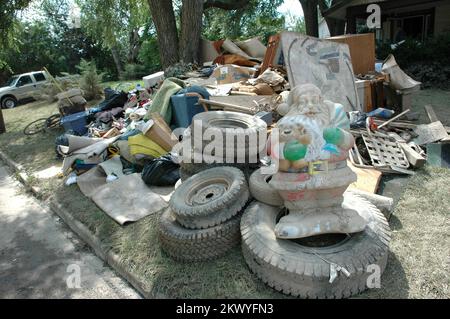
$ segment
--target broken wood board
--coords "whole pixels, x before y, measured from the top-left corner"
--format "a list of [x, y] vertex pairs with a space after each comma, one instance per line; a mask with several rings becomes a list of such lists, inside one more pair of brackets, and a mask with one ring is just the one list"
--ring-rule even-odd
[[354, 111], [362, 111], [355, 83], [352, 62], [348, 45], [307, 36], [293, 32], [283, 32], [281, 35], [282, 48], [291, 88], [304, 84], [314, 84], [322, 91], [322, 95], [325, 100], [329, 100], [333, 102], [342, 104], [347, 112]]
[[439, 121], [439, 120], [432, 106], [430, 105], [425, 105], [425, 110], [430, 120], [430, 123], [436, 122]]
[[402, 137], [397, 134], [393, 132], [391, 132], [387, 134], [389, 135], [389, 136], [394, 138], [399, 145], [403, 150], [408, 160], [411, 165], [417, 168], [423, 167], [426, 163], [426, 159], [421, 155], [417, 152], [409, 145], [406, 142]]
[[419, 145], [423, 145], [436, 142], [449, 137], [449, 136], [443, 124], [439, 121], [428, 124], [423, 125], [419, 125], [413, 130], [418, 136], [413, 142]]
[[358, 180], [350, 185], [348, 189], [356, 189], [364, 191], [375, 194], [377, 192], [382, 176], [382, 172], [374, 169], [365, 169], [356, 167], [350, 162], [348, 162], [349, 167], [351, 168], [353, 172], [357, 174]]

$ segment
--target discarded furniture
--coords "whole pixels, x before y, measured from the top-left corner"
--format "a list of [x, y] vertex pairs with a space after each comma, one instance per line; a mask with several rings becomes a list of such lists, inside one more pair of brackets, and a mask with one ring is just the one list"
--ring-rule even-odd
[[375, 71], [375, 33], [367, 33], [365, 34], [350, 34], [338, 36], [327, 38], [327, 40], [346, 44], [349, 46], [351, 58], [353, 69], [355, 74], [367, 74], [371, 72]]
[[289, 81], [291, 88], [310, 83], [316, 85], [323, 93], [324, 99], [332, 101], [339, 101], [344, 107], [346, 112], [361, 110], [358, 95], [355, 84], [352, 62], [348, 45], [306, 36], [292, 32], [283, 32], [281, 35], [281, 42], [283, 50], [283, 55], [288, 73]]

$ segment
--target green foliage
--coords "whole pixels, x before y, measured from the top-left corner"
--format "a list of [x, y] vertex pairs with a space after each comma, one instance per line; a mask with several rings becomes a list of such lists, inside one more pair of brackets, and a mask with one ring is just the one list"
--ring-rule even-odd
[[450, 52], [450, 33], [446, 33], [429, 39], [422, 43], [413, 39], [408, 39], [402, 44], [393, 49], [390, 44], [380, 44], [377, 48], [377, 57], [384, 60], [389, 54], [393, 54], [400, 67], [407, 73], [415, 79], [422, 82], [424, 87], [450, 88], [450, 55], [447, 53]]
[[168, 68], [163, 72], [165, 72], [165, 76], [166, 78], [175, 77], [179, 77], [184, 75], [185, 73], [190, 72], [194, 70], [194, 65], [192, 64], [188, 64], [181, 62], [178, 63]]
[[13, 37], [12, 45], [7, 48], [0, 50], [0, 59], [5, 63], [0, 63], [0, 77], [3, 81], [13, 73], [22, 73], [41, 69], [46, 66], [53, 75], [58, 75], [65, 72], [72, 73], [78, 72], [76, 67], [82, 58], [95, 61], [100, 70], [107, 70], [111, 77], [117, 78], [117, 74], [112, 57], [109, 51], [104, 49], [99, 43], [86, 35], [82, 29], [71, 29], [67, 24], [70, 0], [42, 0], [34, 2], [37, 4], [32, 8], [34, 16], [33, 21], [16, 21]]
[[83, 31], [93, 38], [97, 39], [98, 43], [104, 48], [109, 50], [114, 49], [119, 55], [118, 60], [115, 65], [116, 68], [125, 63], [130, 64], [134, 64], [138, 63], [140, 48], [144, 40], [151, 36], [153, 23], [152, 23], [147, 0], [75, 0], [81, 10], [81, 22]]
[[104, 74], [102, 73], [98, 73], [96, 65], [93, 61], [87, 61], [82, 59], [80, 63], [77, 67], [80, 71], [81, 75], [80, 82], [80, 87], [84, 92], [84, 96], [88, 101], [100, 98], [102, 94], [103, 90], [101, 84], [102, 83]]
[[251, 0], [249, 4], [242, 9], [227, 11], [216, 8], [210, 9], [205, 12], [203, 36], [210, 40], [215, 40], [228, 38], [233, 39], [244, 39], [259, 36], [265, 43], [270, 36], [284, 29], [285, 23], [284, 17], [280, 15], [277, 10], [284, 0], [262, 0], [264, 1]]
[[150, 74], [145, 66], [140, 64], [127, 64], [126, 63], [124, 72], [121, 75], [121, 80], [134, 80], [139, 79], [149, 74]]
[[139, 54], [139, 60], [145, 67], [148, 70], [149, 74], [154, 73], [161, 70], [162, 68], [159, 53], [159, 49], [157, 41], [157, 38], [152, 36], [145, 40], [142, 45]]
[[294, 24], [292, 28], [292, 31], [303, 34], [306, 34], [306, 25], [304, 17], [296, 17], [294, 20]]
[[0, 0], [0, 45], [4, 47], [9, 46], [11, 38], [13, 35], [14, 27], [17, 21], [17, 12], [26, 8], [27, 8], [31, 1], [32, 0]]

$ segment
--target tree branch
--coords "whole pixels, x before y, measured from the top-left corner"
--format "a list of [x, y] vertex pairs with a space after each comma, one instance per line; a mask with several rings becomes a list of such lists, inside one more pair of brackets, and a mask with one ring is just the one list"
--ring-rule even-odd
[[206, 0], [204, 4], [204, 8], [205, 10], [211, 8], [218, 8], [226, 10], [235, 10], [240, 9], [244, 7], [250, 3], [250, 0]]

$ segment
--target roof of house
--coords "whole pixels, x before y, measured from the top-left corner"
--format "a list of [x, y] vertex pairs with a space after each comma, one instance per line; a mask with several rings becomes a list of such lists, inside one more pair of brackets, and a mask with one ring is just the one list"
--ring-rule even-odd
[[329, 17], [341, 20], [345, 20], [346, 18], [346, 11], [348, 7], [350, 7], [368, 4], [383, 2], [387, 1], [389, 0], [352, 0], [348, 1], [343, 1], [339, 2], [324, 12], [323, 15]]

